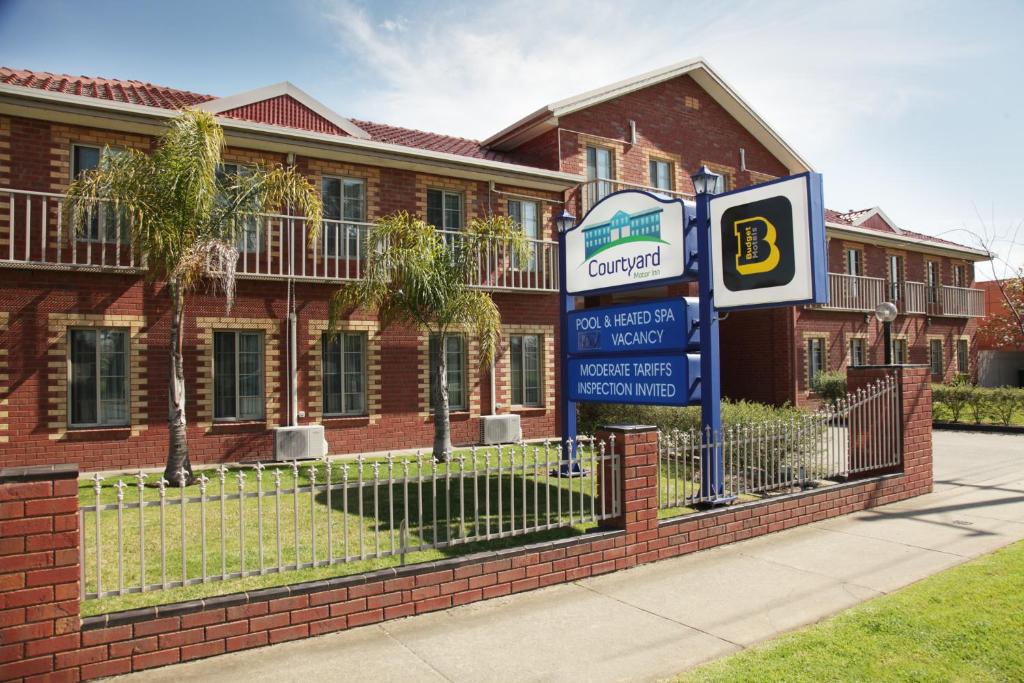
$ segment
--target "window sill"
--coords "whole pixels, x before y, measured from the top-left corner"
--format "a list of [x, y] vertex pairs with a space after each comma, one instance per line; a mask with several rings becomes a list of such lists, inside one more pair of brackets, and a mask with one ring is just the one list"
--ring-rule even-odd
[[247, 432], [256, 431], [257, 429], [266, 430], [267, 428], [265, 419], [259, 420], [215, 420], [212, 424], [212, 430], [222, 432], [231, 432], [235, 431], [242, 432]]
[[130, 434], [132, 427], [131, 425], [91, 425], [89, 426], [68, 426], [66, 432], [67, 436], [80, 436], [84, 437], [95, 436], [110, 436], [115, 435], [122, 436]]
[[524, 414], [529, 415], [546, 413], [549, 409], [545, 406], [528, 406], [514, 405], [509, 408], [511, 414]]
[[[320, 424], [327, 423], [336, 424], [342, 426], [348, 424], [365, 424], [370, 420], [370, 415], [323, 415], [319, 421]], [[308, 424], [317, 424], [317, 422], [311, 422]]]

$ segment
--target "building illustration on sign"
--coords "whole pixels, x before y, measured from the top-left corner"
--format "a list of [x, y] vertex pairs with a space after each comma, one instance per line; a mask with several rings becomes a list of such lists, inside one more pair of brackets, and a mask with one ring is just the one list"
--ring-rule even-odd
[[583, 234], [585, 242], [585, 260], [605, 250], [624, 243], [642, 241], [661, 242], [661, 220], [662, 208], [653, 208], [636, 214], [630, 214], [621, 210], [615, 213], [609, 221], [584, 229]]

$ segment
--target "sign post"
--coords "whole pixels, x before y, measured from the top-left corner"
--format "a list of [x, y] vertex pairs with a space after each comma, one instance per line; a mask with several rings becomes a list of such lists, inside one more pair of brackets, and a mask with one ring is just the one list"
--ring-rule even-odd
[[701, 352], [700, 356], [701, 376], [701, 440], [703, 444], [701, 451], [701, 496], [716, 499], [723, 495], [724, 487], [723, 477], [724, 471], [723, 453], [720, 442], [722, 436], [721, 421], [721, 395], [719, 341], [719, 322], [714, 297], [711, 240], [710, 202], [712, 195], [706, 191], [696, 194], [696, 225], [698, 241], [698, 282], [699, 318], [701, 333]]

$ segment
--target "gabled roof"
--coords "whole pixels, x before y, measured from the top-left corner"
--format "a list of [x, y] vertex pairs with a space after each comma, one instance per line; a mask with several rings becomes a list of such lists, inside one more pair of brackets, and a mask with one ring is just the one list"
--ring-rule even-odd
[[477, 140], [428, 132], [361, 120], [352, 119], [353, 123], [367, 132], [373, 140], [394, 144], [482, 159], [515, 163], [504, 153], [485, 147]]
[[879, 229], [879, 221], [893, 232], [897, 234], [903, 234], [903, 230], [883, 212], [881, 208], [876, 206], [868, 209], [854, 210], [844, 213], [838, 215], [855, 226], [862, 226], [874, 229]]
[[367, 140], [371, 136], [350, 120], [341, 116], [290, 82], [285, 81], [271, 85], [230, 96], [208, 100], [197, 105], [198, 109], [234, 118], [241, 118], [258, 122], [330, 133], [349, 135]]
[[549, 104], [484, 140], [483, 145], [506, 151], [513, 149], [546, 131], [558, 126], [559, 118], [615, 98], [685, 75], [689, 76], [793, 173], [812, 170], [811, 166], [742, 99], [703, 59], [698, 57], [599, 88]]

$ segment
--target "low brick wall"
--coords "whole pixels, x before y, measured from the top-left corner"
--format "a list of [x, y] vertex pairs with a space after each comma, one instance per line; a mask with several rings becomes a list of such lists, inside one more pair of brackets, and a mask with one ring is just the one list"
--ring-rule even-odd
[[[930, 423], [930, 392], [927, 369], [907, 366], [896, 369], [903, 407], [902, 438], [903, 471], [821, 489], [664, 520], [657, 520], [657, 434], [652, 428], [632, 427], [610, 429], [621, 457], [623, 514], [604, 529], [584, 536], [364, 574], [86, 618], [78, 625], [77, 614], [78, 569], [77, 516], [58, 525], [74, 524], [74, 534], [66, 538], [54, 520], [67, 518], [63, 503], [44, 509], [52, 494], [67, 496], [74, 486], [74, 479], [50, 479], [42, 472], [35, 481], [8, 481], [8, 475], [0, 472], [0, 503], [4, 518], [16, 523], [4, 528], [3, 555], [19, 557], [18, 543], [6, 546], [8, 527], [21, 534], [23, 545], [74, 539], [74, 547], [48, 551], [67, 563], [50, 584], [43, 574], [33, 574], [32, 582], [42, 581], [53, 592], [34, 596], [34, 618], [45, 625], [35, 631], [8, 624], [7, 613], [27, 615], [29, 609], [18, 602], [31, 572], [3, 565], [0, 576], [4, 586], [0, 633], [0, 680], [35, 680], [36, 675], [50, 674], [49, 680], [85, 680], [332, 632], [566, 582], [721, 545], [923, 494], [932, 489], [930, 432], [922, 427]], [[873, 369], [853, 369], [850, 384], [871, 380]], [[24, 519], [46, 519], [51, 523], [22, 524]]]

